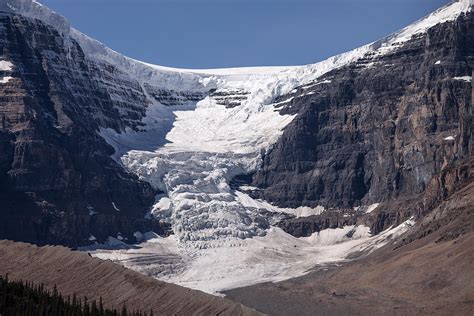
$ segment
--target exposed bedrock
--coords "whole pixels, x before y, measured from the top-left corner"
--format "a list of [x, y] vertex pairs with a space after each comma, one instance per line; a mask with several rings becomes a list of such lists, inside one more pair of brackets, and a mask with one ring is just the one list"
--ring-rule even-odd
[[319, 215], [315, 215], [307, 217], [285, 219], [278, 223], [278, 226], [288, 233], [296, 237], [305, 237], [309, 236], [315, 232], [318, 232], [325, 229], [331, 229], [340, 228], [357, 224], [358, 215], [356, 211], [350, 212], [343, 212], [340, 210], [328, 210]]
[[144, 94], [137, 82], [127, 81], [125, 76], [116, 69], [92, 63], [84, 59], [81, 48], [75, 43], [69, 43], [52, 28], [33, 20], [10, 14], [2, 13], [0, 17], [0, 59], [13, 64], [7, 75], [13, 77], [0, 85], [0, 238], [8, 238], [42, 244], [47, 243], [74, 246], [90, 243], [91, 234], [99, 240], [122, 233], [123, 237], [132, 240], [134, 232], [141, 229], [155, 230], [162, 233], [165, 228], [160, 222], [146, 221], [144, 216], [154, 201], [156, 191], [149, 185], [126, 171], [109, 157], [114, 151], [97, 133], [99, 126], [118, 130], [126, 126], [133, 128], [139, 126], [139, 119], [145, 115], [146, 105]]
[[[472, 76], [474, 52], [474, 13], [469, 13], [452, 22], [437, 25], [424, 34], [411, 40], [392, 53], [370, 57], [348, 66], [330, 72], [316, 82], [298, 88], [293, 94], [280, 97], [285, 101], [280, 113], [298, 113], [297, 117], [288, 125], [283, 135], [264, 158], [262, 168], [253, 175], [252, 184], [264, 190], [254, 191], [254, 197], [259, 197], [283, 207], [311, 206], [322, 205], [326, 207], [347, 208], [381, 202], [392, 203], [396, 201], [414, 199], [429, 189], [425, 194], [446, 197], [447, 185], [455, 186], [458, 181], [465, 181], [472, 169], [472, 164], [467, 163], [473, 154], [472, 81], [460, 79]], [[416, 214], [418, 208], [414, 206], [411, 210], [393, 210], [377, 217], [373, 229], [374, 233]], [[435, 180], [450, 170], [457, 170], [463, 165], [464, 170], [448, 181]], [[320, 221], [309, 220], [307, 225], [321, 225], [331, 219], [323, 217]], [[434, 204], [421, 206], [422, 211], [434, 208]]]

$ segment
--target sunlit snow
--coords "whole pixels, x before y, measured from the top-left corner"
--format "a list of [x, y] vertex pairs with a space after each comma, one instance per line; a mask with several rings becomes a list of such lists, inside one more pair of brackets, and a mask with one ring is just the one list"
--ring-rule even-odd
[[0, 78], [0, 83], [5, 84], [3, 83], [8, 83], [12, 78], [13, 80], [13, 77], [7, 76], [3, 77], [1, 80]]
[[[404, 29], [378, 41], [315, 64], [290, 67], [260, 67], [204, 70], [178, 69], [153, 65], [126, 57], [72, 28], [64, 17], [31, 0], [9, 0], [7, 7], [0, 5], [0, 9], [13, 11], [42, 21], [55, 27], [64, 36], [66, 45], [74, 40], [81, 46], [87, 58], [97, 63], [111, 64], [123, 73], [137, 81], [148, 100], [144, 127], [138, 131], [126, 129], [119, 133], [110, 129], [101, 129], [99, 133], [115, 150], [114, 158], [130, 171], [164, 193], [156, 197], [156, 203], [148, 215], [171, 223], [174, 235], [164, 238], [142, 232], [135, 232], [136, 241], [148, 240], [132, 249], [121, 240], [123, 236], [109, 237], [105, 250], [95, 250], [93, 254], [101, 258], [115, 260], [128, 267], [160, 279], [211, 292], [267, 281], [276, 281], [305, 274], [318, 264], [344, 260], [351, 252], [366, 251], [379, 247], [413, 226], [412, 220], [373, 237], [366, 226], [349, 226], [338, 229], [322, 231], [306, 238], [296, 238], [271, 225], [284, 213], [300, 217], [320, 214], [325, 209], [320, 206], [314, 208], [300, 207], [295, 209], [279, 208], [264, 201], [252, 199], [247, 193], [230, 188], [230, 182], [236, 175], [249, 174], [259, 168], [263, 154], [269, 150], [282, 134], [285, 127], [293, 121], [295, 115], [282, 115], [275, 109], [277, 97], [287, 94], [304, 85], [326, 84], [331, 81], [320, 77], [335, 69], [354, 63], [365, 57], [371, 58], [391, 52], [403, 43], [424, 32], [434, 25], [456, 19], [463, 12], [471, 11], [474, 0], [462, 0], [446, 6]], [[178, 105], [165, 105], [150, 96], [150, 86], [178, 93], [202, 94], [203, 98], [198, 101], [182, 100]], [[238, 91], [246, 95], [239, 106], [227, 108], [210, 95], [210, 91], [219, 91], [231, 96]], [[10, 71], [12, 66], [10, 62], [0, 61], [0, 70]], [[453, 79], [471, 81], [471, 76]], [[365, 209], [369, 212], [377, 207], [372, 205]], [[372, 61], [364, 66], [377, 67]], [[10, 77], [4, 77], [1, 82], [8, 81]]]
[[11, 62], [3, 60], [0, 60], [0, 71], [11, 71], [13, 66], [13, 64]]
[[269, 229], [265, 236], [242, 240], [230, 239], [224, 239], [219, 246], [204, 249], [184, 250], [175, 235], [166, 238], [156, 237], [130, 249], [114, 250], [100, 250], [91, 251], [92, 255], [102, 259], [109, 259], [147, 275], [166, 281], [215, 294], [224, 290], [264, 282], [274, 282], [304, 275], [312, 270], [315, 266], [344, 261], [350, 253], [368, 252], [381, 247], [389, 241], [405, 232], [415, 224], [411, 219], [395, 228], [391, 228], [374, 237], [370, 237], [369, 228], [364, 226], [348, 226], [336, 229], [327, 229], [304, 238], [296, 238], [275, 227]]
[[370, 205], [369, 205], [366, 210], [365, 212], [368, 213], [370, 213], [376, 209], [380, 204], [381, 203], [375, 203]]
[[470, 82], [472, 81], [472, 77], [470, 76], [463, 76], [459, 77], [455, 77], [452, 79], [457, 80], [463, 81]]
[[273, 205], [265, 201], [253, 199], [249, 195], [242, 192], [236, 191], [235, 194], [239, 202], [244, 206], [248, 208], [264, 209], [269, 211], [276, 212], [291, 214], [295, 215], [297, 217], [307, 217], [313, 215], [319, 215], [326, 210], [323, 206], [318, 206], [313, 208], [304, 206], [301, 206], [297, 208], [281, 208]]

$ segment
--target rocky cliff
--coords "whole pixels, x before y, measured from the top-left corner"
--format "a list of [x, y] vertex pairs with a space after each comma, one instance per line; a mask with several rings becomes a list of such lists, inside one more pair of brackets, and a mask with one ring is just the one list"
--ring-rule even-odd
[[149, 184], [139, 180], [110, 158], [114, 150], [97, 133], [100, 126], [119, 130], [125, 126], [136, 127], [135, 121], [145, 115], [146, 101], [138, 82], [127, 80], [123, 73], [112, 67], [102, 67], [85, 59], [81, 47], [75, 42], [69, 43], [56, 29], [44, 24], [40, 21], [9, 13], [0, 13], [0, 47], [3, 81], [0, 85], [0, 237], [39, 243], [58, 243], [74, 246], [87, 243], [92, 239], [103, 240], [109, 236], [128, 238], [134, 242], [133, 232], [154, 230], [162, 234], [167, 229], [157, 221], [143, 219], [157, 192]]
[[[473, 130], [472, 81], [474, 53], [474, 13], [466, 13], [454, 21], [436, 25], [425, 33], [411, 39], [393, 52], [379, 56], [367, 56], [356, 63], [331, 71], [316, 81], [300, 87], [290, 94], [279, 97], [282, 113], [298, 114], [286, 128], [283, 135], [264, 158], [262, 166], [253, 176], [252, 184], [264, 190], [254, 191], [253, 196], [270, 201], [280, 206], [295, 207], [300, 205], [333, 207], [345, 209], [382, 202], [390, 203], [413, 200], [426, 191], [432, 181], [448, 170], [463, 167], [464, 172], [458, 172], [454, 182], [460, 183], [472, 180]], [[373, 230], [377, 232], [393, 224], [397, 224], [416, 213], [415, 200], [404, 205], [414, 205], [408, 212], [406, 206], [378, 218]], [[326, 215], [321, 219], [299, 220], [284, 224], [290, 231], [301, 230], [304, 225], [320, 225], [329, 219]], [[440, 182], [435, 195], [446, 196], [445, 182]]]

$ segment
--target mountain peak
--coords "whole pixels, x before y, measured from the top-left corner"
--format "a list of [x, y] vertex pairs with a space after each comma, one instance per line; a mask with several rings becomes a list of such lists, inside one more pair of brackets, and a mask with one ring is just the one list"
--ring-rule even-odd
[[13, 13], [25, 16], [31, 18], [40, 20], [45, 23], [49, 25], [54, 26], [57, 30], [63, 34], [68, 34], [70, 29], [70, 25], [67, 19], [61, 15], [55, 12], [46, 6], [37, 1], [33, 0], [0, 0], [0, 11]]

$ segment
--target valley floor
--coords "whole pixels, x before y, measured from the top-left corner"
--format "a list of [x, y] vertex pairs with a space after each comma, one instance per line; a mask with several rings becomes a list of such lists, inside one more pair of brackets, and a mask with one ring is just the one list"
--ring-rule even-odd
[[470, 233], [452, 241], [435, 243], [433, 237], [428, 240], [419, 240], [409, 245], [393, 250], [393, 246], [389, 245], [367, 257], [341, 266], [334, 266], [328, 269], [321, 269], [302, 277], [277, 283], [265, 283], [232, 290], [225, 292], [226, 297], [272, 315], [473, 315], [474, 311], [474, 247], [474, 234]]

